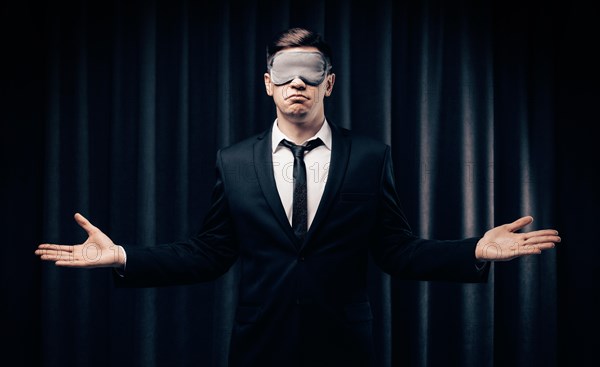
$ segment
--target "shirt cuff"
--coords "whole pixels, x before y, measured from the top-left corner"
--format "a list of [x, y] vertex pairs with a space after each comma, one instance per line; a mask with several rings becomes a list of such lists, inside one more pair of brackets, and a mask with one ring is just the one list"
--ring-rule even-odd
[[123, 264], [122, 268], [114, 268], [115, 272], [121, 277], [125, 277], [125, 272], [127, 259], [127, 255], [125, 250], [124, 247], [120, 246], [118, 246], [122, 252], [124, 259], [124, 266]]

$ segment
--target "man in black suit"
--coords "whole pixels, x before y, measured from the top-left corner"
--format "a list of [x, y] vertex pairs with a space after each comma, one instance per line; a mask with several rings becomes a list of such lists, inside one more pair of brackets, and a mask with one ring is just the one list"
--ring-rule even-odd
[[[232, 366], [286, 367], [301, 366], [368, 366], [373, 356], [371, 329], [372, 316], [367, 293], [367, 268], [369, 252], [382, 270], [392, 275], [411, 279], [486, 282], [490, 261], [512, 259], [523, 255], [538, 254], [560, 242], [557, 231], [550, 229], [521, 233], [516, 232], [533, 221], [527, 216], [487, 231], [483, 237], [449, 241], [421, 239], [412, 234], [396, 194], [389, 146], [354, 134], [326, 120], [323, 100], [332, 93], [335, 80], [331, 67], [331, 50], [318, 34], [296, 28], [280, 33], [268, 47], [267, 58], [268, 71], [264, 75], [266, 93], [274, 99], [277, 118], [267, 131], [219, 151], [217, 159], [217, 179], [210, 208], [200, 233], [184, 242], [140, 248], [119, 246], [80, 214], [74, 218], [90, 235], [85, 243], [74, 246], [43, 244], [35, 251], [41, 258], [66, 267], [115, 267], [115, 284], [125, 287], [160, 286], [187, 284], [215, 279], [225, 273], [237, 261], [241, 262], [240, 288], [229, 359]], [[88, 245], [101, 252], [91, 263], [85, 256]]]

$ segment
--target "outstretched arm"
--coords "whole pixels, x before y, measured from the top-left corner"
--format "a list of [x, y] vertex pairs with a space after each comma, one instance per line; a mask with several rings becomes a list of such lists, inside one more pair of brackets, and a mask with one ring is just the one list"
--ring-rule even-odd
[[125, 264], [125, 253], [123, 248], [117, 245], [99, 229], [90, 223], [85, 217], [77, 212], [74, 217], [77, 223], [87, 232], [88, 238], [84, 243], [75, 245], [43, 244], [39, 245], [35, 252], [43, 260], [48, 261], [52, 261], [58, 266], [78, 268], [95, 268], [106, 267], [123, 268]]
[[553, 229], [547, 229], [517, 233], [517, 231], [533, 222], [533, 217], [529, 216], [525, 216], [520, 218], [513, 222], [495, 227], [487, 231], [481, 239], [479, 240], [475, 249], [475, 256], [478, 260], [485, 261], [506, 261], [514, 259], [521, 256], [530, 255], [541, 254], [543, 250], [554, 248], [556, 243], [561, 241], [557, 231]]

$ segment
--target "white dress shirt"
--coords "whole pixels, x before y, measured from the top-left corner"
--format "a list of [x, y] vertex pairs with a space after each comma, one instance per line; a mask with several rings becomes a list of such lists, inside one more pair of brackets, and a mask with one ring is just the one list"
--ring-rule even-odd
[[[307, 196], [308, 228], [309, 228], [315, 216], [319, 204], [323, 194], [327, 179], [331, 155], [332, 138], [331, 133], [331, 129], [326, 120], [323, 125], [316, 135], [302, 143], [302, 145], [308, 141], [320, 138], [324, 144], [313, 149], [305, 154], [305, 159], [307, 186]], [[276, 119], [272, 131], [272, 150], [273, 168], [274, 176], [277, 188], [282, 204], [290, 224], [292, 223], [293, 195], [293, 170], [294, 158], [291, 150], [279, 144], [284, 139], [294, 142], [284, 135], [278, 127]]]

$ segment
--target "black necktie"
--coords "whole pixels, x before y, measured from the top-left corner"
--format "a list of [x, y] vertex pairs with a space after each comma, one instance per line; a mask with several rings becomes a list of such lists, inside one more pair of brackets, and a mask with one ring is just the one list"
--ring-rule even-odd
[[307, 212], [307, 190], [306, 169], [304, 161], [304, 157], [305, 153], [323, 144], [322, 140], [317, 138], [306, 143], [306, 145], [297, 145], [284, 139], [281, 143], [292, 151], [294, 157], [293, 176], [294, 181], [293, 200], [292, 227], [296, 235], [299, 239], [303, 240], [306, 234], [308, 225]]

